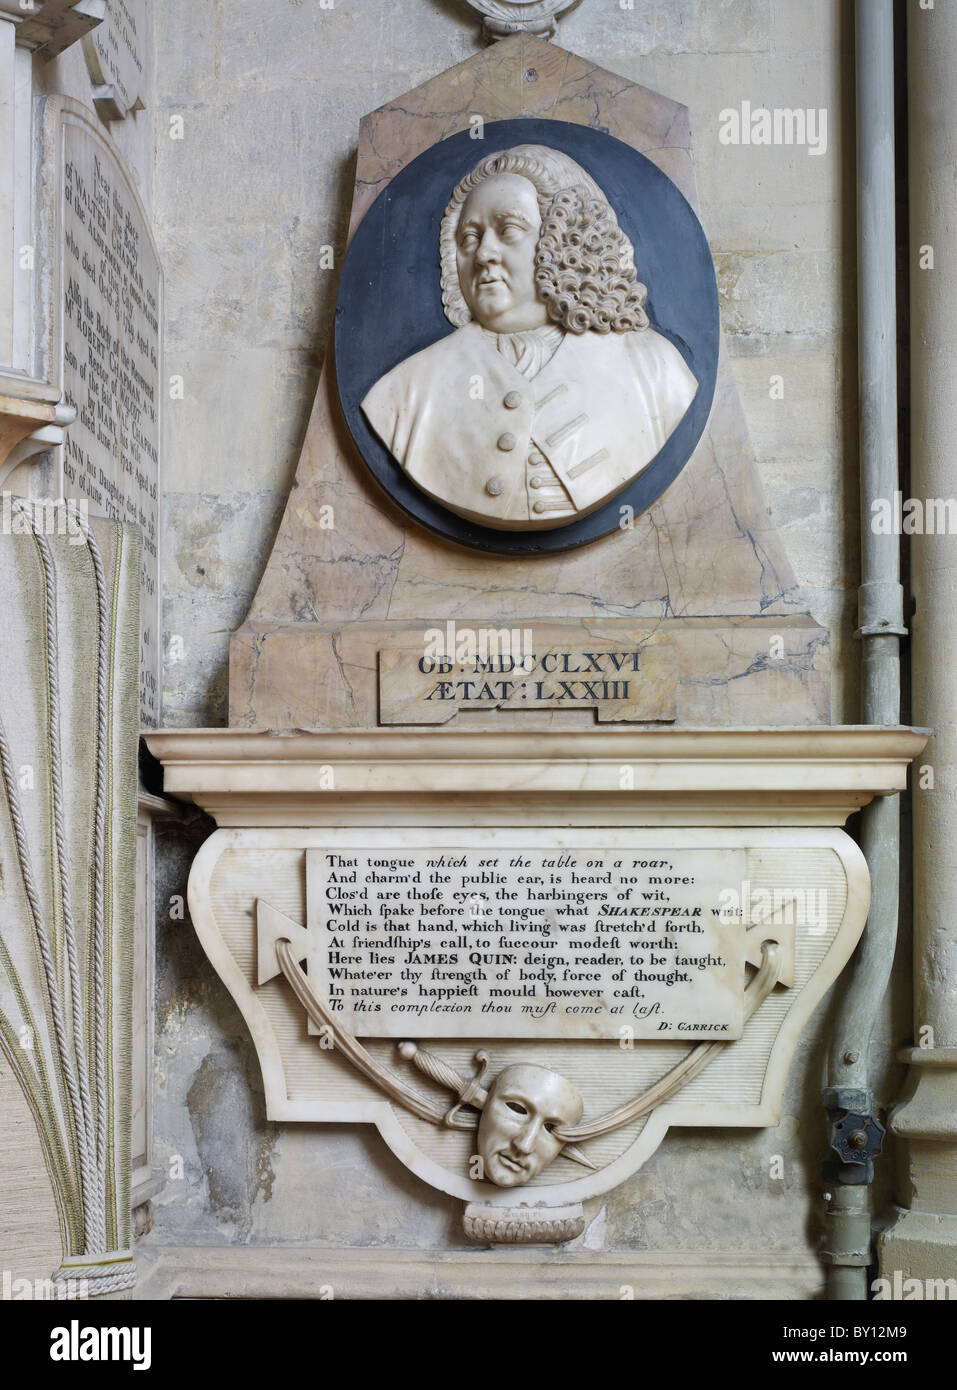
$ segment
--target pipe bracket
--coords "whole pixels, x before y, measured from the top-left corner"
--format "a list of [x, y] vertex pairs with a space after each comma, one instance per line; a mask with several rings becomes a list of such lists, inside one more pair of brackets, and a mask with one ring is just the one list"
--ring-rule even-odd
[[823, 1088], [821, 1098], [823, 1108], [827, 1111], [850, 1111], [862, 1113], [868, 1113], [872, 1110], [874, 1102], [873, 1091], [865, 1088], [838, 1085]]
[[870, 581], [862, 584], [858, 591], [858, 627], [855, 635], [862, 638], [871, 636], [908, 635], [903, 616], [903, 586], [895, 581]]

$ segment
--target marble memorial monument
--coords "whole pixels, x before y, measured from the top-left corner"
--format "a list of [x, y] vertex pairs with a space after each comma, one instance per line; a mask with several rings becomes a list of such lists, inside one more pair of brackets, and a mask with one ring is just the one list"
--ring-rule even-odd
[[[584, 1230], [584, 1205], [632, 1176], [676, 1127], [777, 1125], [789, 1064], [811, 1012], [852, 955], [870, 900], [866, 863], [842, 825], [860, 805], [900, 790], [925, 737], [919, 730], [829, 727], [826, 635], [810, 616], [764, 502], [718, 326], [714, 272], [697, 215], [686, 109], [528, 34], [518, 33], [365, 118], [360, 133], [350, 246], [340, 285], [334, 368], [327, 360], [295, 485], [253, 608], [230, 646], [230, 729], [161, 731], [147, 736], [172, 796], [192, 797], [218, 824], [192, 864], [191, 922], [254, 1039], [271, 1120], [373, 1124], [399, 1161], [424, 1183], [466, 1203], [465, 1234], [480, 1243], [565, 1243]], [[627, 192], [637, 179], [669, 210], [661, 219]]]

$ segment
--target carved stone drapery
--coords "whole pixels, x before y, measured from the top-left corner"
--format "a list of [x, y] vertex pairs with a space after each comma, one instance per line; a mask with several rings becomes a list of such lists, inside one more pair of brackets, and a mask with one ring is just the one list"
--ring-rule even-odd
[[468, 4], [483, 15], [483, 27], [486, 37], [492, 41], [523, 32], [545, 37], [554, 35], [560, 15], [574, 6], [580, 0], [467, 0]]

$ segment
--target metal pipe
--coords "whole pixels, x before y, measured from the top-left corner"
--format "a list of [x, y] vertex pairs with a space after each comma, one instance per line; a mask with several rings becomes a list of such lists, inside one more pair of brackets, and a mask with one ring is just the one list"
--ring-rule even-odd
[[[871, 503], [879, 497], [893, 502], [900, 481], [898, 468], [894, 35], [894, 0], [855, 0], [858, 217], [858, 297], [860, 424], [860, 481], [862, 560], [858, 633], [862, 642], [863, 722], [896, 726], [900, 717], [900, 636], [905, 635], [898, 535], [874, 532]], [[888, 988], [898, 927], [900, 830], [898, 797], [875, 798], [862, 812], [861, 843], [871, 874], [872, 900], [864, 936], [855, 956], [829, 1056], [827, 1109], [873, 1111], [869, 1064], [871, 1037], [880, 1003]], [[861, 1236], [865, 1230], [867, 1253], [870, 1245], [869, 1187], [873, 1165], [835, 1164], [830, 1179], [834, 1189], [830, 1208], [829, 1298], [866, 1300], [866, 1260], [862, 1257]]]
[[866, 1290], [861, 1293], [861, 1285], [866, 1282], [866, 1268], [870, 1261], [871, 1229], [869, 1190], [866, 1185], [847, 1185], [836, 1181], [829, 1197], [828, 1214], [831, 1250], [827, 1293], [830, 1301], [854, 1301], [866, 1297]]

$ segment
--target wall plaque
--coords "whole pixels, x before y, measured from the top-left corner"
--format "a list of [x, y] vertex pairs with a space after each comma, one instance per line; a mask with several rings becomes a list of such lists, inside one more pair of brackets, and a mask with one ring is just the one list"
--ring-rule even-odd
[[159, 710], [159, 567], [158, 563], [161, 327], [162, 275], [158, 256], [141, 202], [112, 146], [80, 106], [51, 97], [46, 117], [57, 152], [61, 202], [60, 275], [63, 389], [65, 402], [78, 411], [63, 444], [64, 494], [86, 499], [92, 512], [139, 526], [143, 535], [141, 606], [141, 723], [155, 725]]
[[476, 1239], [567, 1240], [581, 1230], [581, 1200], [607, 1192], [640, 1167], [672, 1126], [777, 1125], [789, 1063], [809, 1015], [846, 963], [866, 920], [870, 886], [861, 852], [840, 828], [852, 808], [897, 789], [926, 735], [910, 730], [637, 730], [616, 727], [574, 732], [341, 731], [336, 733], [170, 730], [148, 736], [174, 796], [190, 792], [221, 826], [198, 852], [189, 880], [190, 915], [206, 952], [246, 1019], [261, 1062], [268, 1118], [279, 1121], [372, 1122], [401, 1161], [426, 1182], [467, 1201], [466, 1231]]
[[[782, 1120], [787, 1069], [810, 1014], [849, 958], [866, 919], [870, 886], [861, 852], [839, 827], [873, 796], [896, 792], [923, 737], [904, 730], [828, 729], [823, 633], [809, 619], [761, 494], [720, 332], [714, 265], [697, 213], [687, 109], [526, 34], [516, 34], [364, 118], [334, 337], [291, 498], [250, 619], [232, 643], [230, 729], [151, 735], [171, 795], [190, 794], [219, 824], [192, 864], [189, 911], [206, 953], [244, 1016], [260, 1060], [269, 1120], [373, 1124], [397, 1158], [423, 1181], [466, 1202], [465, 1233], [481, 1242], [566, 1242], [584, 1230], [583, 1204], [633, 1176], [673, 1126], [770, 1126]], [[481, 650], [480, 632], [509, 635], [506, 652]], [[445, 656], [426, 650], [436, 628]]]
[[106, 13], [102, 21], [83, 41], [84, 54], [94, 87], [93, 98], [99, 114], [106, 120], [121, 119], [145, 106], [141, 98], [149, 17], [146, 0], [106, 0]]
[[745, 922], [723, 911], [721, 893], [746, 877], [743, 850], [648, 850], [619, 844], [618, 848], [470, 847], [443, 841], [444, 848], [401, 847], [390, 850], [347, 849], [307, 852], [308, 969], [337, 1019], [359, 1036], [406, 1037], [411, 1031], [437, 1037], [469, 1035], [532, 1038], [737, 1038], [743, 1025]]
[[444, 724], [462, 710], [560, 711], [595, 710], [599, 722], [630, 721], [672, 721], [675, 716], [677, 685], [677, 655], [673, 645], [652, 639], [627, 648], [591, 641], [582, 646], [568, 645], [533, 650], [532, 646], [492, 650], [487, 644], [471, 652], [453, 651], [434, 656], [417, 649], [390, 648], [379, 651], [379, 711], [381, 724]]

